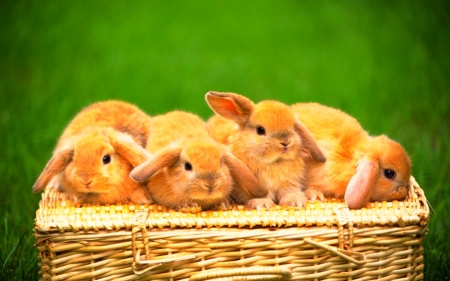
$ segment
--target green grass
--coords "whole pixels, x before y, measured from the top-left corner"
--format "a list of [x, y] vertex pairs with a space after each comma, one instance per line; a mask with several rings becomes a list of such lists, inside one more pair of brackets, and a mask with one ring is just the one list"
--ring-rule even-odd
[[302, 101], [315, 101], [340, 108], [355, 116], [371, 134], [386, 134], [402, 143], [410, 154], [413, 162], [413, 174], [423, 189], [434, 211], [431, 217], [429, 234], [425, 242], [426, 280], [448, 280], [450, 273], [450, 221], [447, 216], [450, 210], [449, 174], [450, 66], [450, 28], [449, 5], [444, 1], [157, 1], [83, 1], [75, 3], [64, 1], [17, 1], [0, 2], [0, 176], [0, 280], [36, 280], [38, 268], [32, 233], [34, 218], [40, 195], [31, 193], [31, 186], [46, 163], [63, 128], [81, 108], [95, 101], [113, 98], [135, 103], [150, 114], [158, 114], [173, 109], [186, 109], [207, 118], [212, 113], [204, 101], [204, 95], [208, 90], [229, 91], [243, 94], [254, 100], [277, 99], [287, 103]]

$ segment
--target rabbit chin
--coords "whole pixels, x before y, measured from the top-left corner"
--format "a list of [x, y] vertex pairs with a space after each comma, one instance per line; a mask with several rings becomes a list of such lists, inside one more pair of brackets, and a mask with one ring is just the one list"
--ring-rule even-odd
[[219, 204], [225, 200], [223, 196], [221, 197], [213, 197], [205, 199], [204, 197], [196, 199], [192, 198], [193, 203], [194, 202], [203, 208], [209, 208]]
[[203, 191], [191, 191], [190, 196], [191, 199], [196, 201], [197, 202], [201, 205], [201, 202], [206, 202], [219, 201], [223, 199], [225, 195], [224, 194], [223, 192], [215, 190], [211, 191], [201, 190]]
[[76, 202], [84, 204], [88, 203], [93, 204], [115, 204], [119, 202], [127, 203], [129, 201], [128, 194], [120, 191], [119, 189], [108, 186], [95, 186], [94, 188], [90, 188], [89, 190], [85, 188], [80, 190], [76, 188], [76, 192], [72, 192], [74, 198]]
[[[97, 193], [92, 193], [92, 192], [90, 193], [81, 193], [77, 194], [76, 199], [76, 201], [83, 203], [107, 203], [105, 202], [101, 202], [104, 201], [100, 199], [102, 199], [101, 194]], [[110, 203], [109, 201], [108, 203]]]
[[285, 148], [280, 148], [278, 149], [271, 149], [269, 150], [265, 153], [266, 157], [262, 158], [262, 161], [268, 163], [268, 164], [273, 163], [285, 161], [292, 161], [300, 157], [300, 153], [297, 153], [294, 149], [290, 148], [284, 149]]
[[82, 193], [84, 197], [85, 196], [97, 196], [103, 194], [109, 194], [111, 195], [117, 192], [115, 192], [113, 187], [108, 184], [104, 184], [98, 183], [86, 185], [78, 182], [72, 182], [69, 184], [73, 187], [71, 188], [67, 188], [74, 190], [81, 195]]
[[378, 193], [375, 191], [371, 198], [371, 201], [383, 201], [385, 200], [390, 201], [397, 200], [401, 200], [405, 199], [408, 193], [409, 189], [409, 182], [407, 185], [401, 184], [397, 186], [392, 188], [386, 193], [375, 194]]

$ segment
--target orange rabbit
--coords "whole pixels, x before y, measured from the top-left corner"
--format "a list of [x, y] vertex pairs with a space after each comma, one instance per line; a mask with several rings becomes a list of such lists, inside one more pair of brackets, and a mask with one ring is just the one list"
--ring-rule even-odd
[[33, 186], [33, 192], [38, 192], [47, 187], [61, 190], [67, 197], [76, 203], [105, 204], [126, 203], [131, 201], [135, 203], [149, 203], [153, 202], [145, 185], [137, 183], [130, 178], [129, 174], [132, 168], [145, 161], [151, 155], [144, 149], [149, 133], [150, 117], [134, 105], [125, 102], [110, 100], [95, 103], [85, 108], [76, 115], [61, 135], [51, 158]]
[[198, 116], [192, 113], [178, 110], [174, 110], [165, 114], [154, 116], [151, 121], [151, 135], [148, 140], [147, 149], [153, 156], [132, 170], [130, 176], [137, 181], [147, 181], [151, 196], [157, 203], [176, 210], [195, 212], [208, 209], [228, 209], [232, 207], [232, 203], [243, 204], [252, 198], [265, 196], [267, 191], [247, 167], [241, 161], [231, 154], [225, 146], [213, 140], [208, 134], [205, 127], [205, 122]]
[[400, 144], [383, 135], [372, 137], [364, 130], [356, 119], [339, 110], [315, 103], [298, 103], [291, 106], [293, 110], [313, 135], [317, 143], [327, 158], [326, 163], [318, 163], [314, 161], [307, 161], [308, 169], [306, 180], [306, 195], [313, 200], [318, 199], [323, 200], [325, 196], [344, 198], [350, 208], [362, 208], [370, 201], [382, 201], [403, 200], [407, 195], [410, 186], [411, 162], [406, 152]]
[[305, 205], [307, 199], [303, 191], [304, 187], [303, 183], [304, 179], [305, 166], [301, 156], [302, 150], [306, 150], [316, 162], [324, 162], [325, 158], [307, 129], [296, 117], [288, 105], [274, 100], [265, 100], [256, 104], [244, 96], [232, 93], [208, 92], [206, 96], [206, 100], [211, 109], [217, 114], [208, 120], [208, 130], [215, 140], [228, 145], [232, 153], [249, 167], [249, 168], [261, 182], [267, 186], [269, 193], [265, 198], [254, 198], [248, 202], [248, 207], [258, 209], [271, 207], [276, 204], [301, 207]]

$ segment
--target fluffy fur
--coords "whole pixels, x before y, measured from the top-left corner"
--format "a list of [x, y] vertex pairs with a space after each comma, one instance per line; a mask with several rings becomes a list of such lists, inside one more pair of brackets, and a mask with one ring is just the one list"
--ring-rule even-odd
[[256, 104], [244, 96], [232, 93], [208, 92], [206, 96], [206, 100], [211, 109], [217, 114], [208, 120], [208, 131], [215, 140], [229, 146], [232, 153], [244, 163], [268, 189], [268, 195], [264, 198], [256, 198], [249, 201], [248, 206], [255, 209], [268, 208], [275, 204], [294, 206], [304, 206], [306, 198], [303, 192], [305, 167], [301, 154], [303, 150], [307, 151], [315, 161], [324, 162], [325, 158], [315, 143], [311, 135], [286, 104], [271, 100], [262, 101]]
[[148, 141], [147, 150], [155, 156], [134, 169], [129, 176], [138, 181], [148, 180], [148, 187], [152, 196], [157, 203], [176, 210], [195, 212], [202, 210], [213, 208], [229, 209], [233, 203], [243, 203], [250, 198], [265, 196], [267, 192], [245, 165], [227, 151], [226, 147], [216, 142], [210, 138], [205, 128], [205, 122], [197, 115], [182, 111], [172, 111], [166, 114], [153, 117], [151, 124], [152, 133]]
[[312, 200], [318, 199], [322, 200], [326, 197], [333, 197], [344, 198], [350, 208], [362, 208], [370, 201], [388, 201], [405, 199], [410, 186], [411, 164], [409, 157], [401, 145], [384, 135], [372, 137], [364, 130], [356, 119], [339, 110], [315, 103], [299, 103], [290, 106], [314, 136], [319, 146], [324, 153], [327, 159], [326, 163], [318, 163], [314, 161], [308, 161], [308, 172], [306, 180], [307, 194]]
[[145, 186], [132, 180], [129, 176], [131, 169], [148, 159], [149, 155], [144, 148], [149, 134], [150, 117], [135, 106], [121, 101], [103, 101], [91, 105], [79, 112], [69, 124], [62, 134], [59, 140], [51, 158], [33, 186], [33, 192], [38, 192], [47, 187], [56, 188], [62, 191], [71, 200], [76, 203], [105, 204], [127, 203], [131, 201], [135, 203], [152, 203], [151, 197]]

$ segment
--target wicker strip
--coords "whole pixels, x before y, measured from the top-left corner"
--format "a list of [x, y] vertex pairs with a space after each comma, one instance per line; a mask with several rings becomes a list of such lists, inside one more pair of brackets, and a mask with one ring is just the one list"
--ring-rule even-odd
[[190, 280], [194, 281], [211, 280], [416, 280], [423, 280], [423, 242], [428, 230], [429, 209], [423, 192], [412, 177], [413, 184], [407, 201], [374, 202], [359, 210], [349, 210], [343, 201], [329, 198], [326, 202], [310, 202], [303, 209], [277, 206], [269, 210], [248, 210], [240, 205], [229, 211], [207, 211], [194, 214], [177, 212], [155, 205], [75, 206], [61, 194], [50, 189], [45, 191], [36, 214], [35, 225], [36, 247], [39, 253], [41, 280]]
[[243, 278], [239, 280], [281, 280], [290, 279], [291, 273], [288, 269], [280, 267], [254, 267], [250, 268], [241, 268], [226, 270], [220, 270], [204, 272], [194, 275], [189, 278], [189, 281], [217, 280], [233, 280], [231, 279], [227, 279], [227, 277], [242, 276], [242, 277], [251, 275], [254, 278]]

